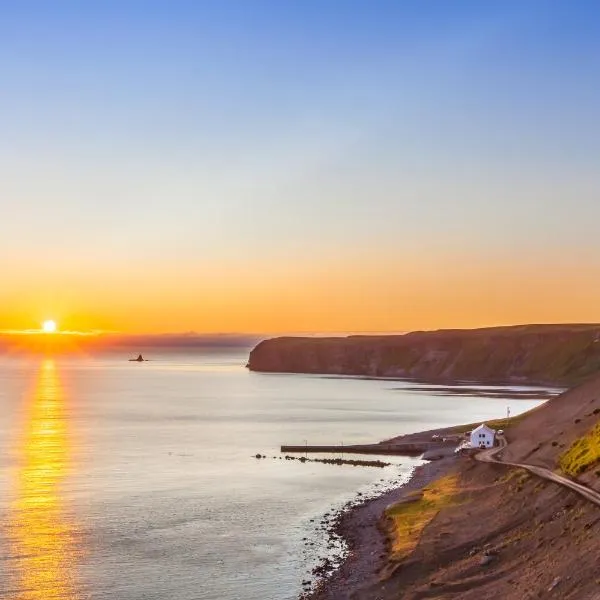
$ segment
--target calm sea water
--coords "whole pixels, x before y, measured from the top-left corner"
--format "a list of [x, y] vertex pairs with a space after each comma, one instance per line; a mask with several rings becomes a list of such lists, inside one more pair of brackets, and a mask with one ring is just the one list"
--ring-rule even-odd
[[[158, 600], [293, 600], [321, 542], [311, 520], [355, 497], [358, 490], [367, 493], [385, 481], [406, 479], [417, 461], [403, 458], [385, 469], [322, 465], [274, 459], [281, 443], [351, 443], [370, 442], [427, 428], [502, 417], [508, 403], [503, 399], [444, 397], [404, 389], [398, 382], [250, 373], [243, 367], [248, 352], [218, 352], [154, 355], [152, 363], [129, 363], [124, 356], [73, 358], [2, 358], [0, 362], [0, 598], [17, 600], [81, 599]], [[510, 400], [512, 415], [532, 407], [538, 401]], [[269, 455], [265, 461], [252, 458], [258, 452]], [[304, 537], [314, 540], [315, 546], [305, 546]]]

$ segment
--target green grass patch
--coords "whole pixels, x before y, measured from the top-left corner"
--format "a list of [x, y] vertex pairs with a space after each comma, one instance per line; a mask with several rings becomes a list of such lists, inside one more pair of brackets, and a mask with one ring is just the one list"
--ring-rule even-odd
[[389, 532], [391, 544], [391, 560], [401, 560], [410, 554], [417, 545], [424, 529], [433, 519], [443, 507], [456, 504], [459, 491], [458, 475], [448, 475], [433, 482], [424, 488], [422, 497], [412, 502], [400, 502], [386, 509], [386, 515], [391, 523]]
[[600, 461], [600, 423], [598, 423], [585, 435], [574, 442], [559, 458], [559, 468], [566, 474], [575, 477]]
[[511, 468], [509, 471], [497, 480], [500, 483], [507, 483], [516, 480], [517, 484], [521, 484], [530, 478], [531, 474], [527, 470], [519, 468]]

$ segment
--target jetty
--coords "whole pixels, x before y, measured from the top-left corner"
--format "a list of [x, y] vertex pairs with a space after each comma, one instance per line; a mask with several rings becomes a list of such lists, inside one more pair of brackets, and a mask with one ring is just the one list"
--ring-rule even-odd
[[281, 453], [318, 453], [357, 454], [392, 455], [409, 456], [419, 456], [431, 450], [436, 450], [442, 446], [442, 443], [430, 442], [424, 442], [420, 443], [381, 444], [343, 445], [281, 445]]
[[422, 456], [426, 459], [440, 458], [451, 454], [464, 438], [464, 434], [458, 432], [453, 428], [443, 428], [419, 433], [403, 435], [377, 443], [348, 445], [297, 445], [281, 445], [281, 452], [291, 454], [298, 453], [305, 454], [309, 453], [360, 454], [399, 456], [409, 456], [413, 457]]

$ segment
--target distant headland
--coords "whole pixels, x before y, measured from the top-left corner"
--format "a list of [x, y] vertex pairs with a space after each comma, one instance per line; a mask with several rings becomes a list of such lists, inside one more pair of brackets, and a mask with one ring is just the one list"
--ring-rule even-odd
[[417, 331], [401, 335], [355, 336], [341, 337], [279, 337], [260, 342], [251, 352], [247, 366], [251, 371], [301, 373], [411, 379], [432, 382], [468, 381], [481, 383], [528, 384], [571, 386], [600, 371], [600, 324], [558, 324], [554, 325], [524, 325], [464, 330]]

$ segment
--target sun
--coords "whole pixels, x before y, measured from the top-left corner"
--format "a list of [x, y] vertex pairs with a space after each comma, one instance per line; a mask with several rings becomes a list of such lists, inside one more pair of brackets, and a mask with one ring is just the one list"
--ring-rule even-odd
[[45, 333], [55, 333], [57, 330], [57, 325], [55, 321], [53, 320], [47, 320], [42, 323], [42, 331]]

